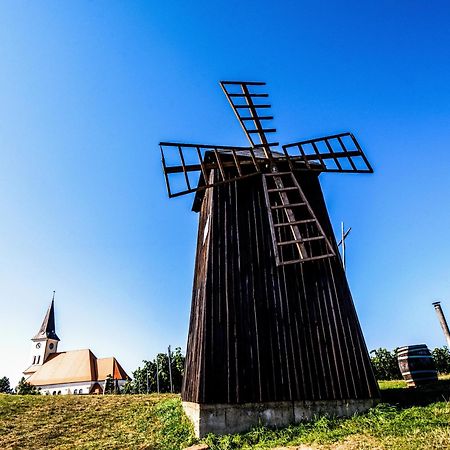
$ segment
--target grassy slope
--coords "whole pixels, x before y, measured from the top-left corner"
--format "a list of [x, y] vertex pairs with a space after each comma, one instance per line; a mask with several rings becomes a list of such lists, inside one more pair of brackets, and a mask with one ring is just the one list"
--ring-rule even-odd
[[172, 395], [102, 396], [17, 396], [0, 394], [0, 448], [41, 449], [154, 449], [169, 450], [182, 448], [193, 440], [192, 429], [181, 409], [181, 404], [178, 396]]
[[[53, 449], [179, 449], [195, 442], [191, 427], [182, 412], [179, 397], [174, 395], [153, 395], [134, 396], [16, 396], [0, 395], [0, 448]], [[318, 448], [353, 449], [415, 449], [450, 448], [450, 404], [446, 402], [450, 395], [450, 380], [445, 380], [434, 386], [419, 390], [407, 390], [403, 382], [380, 382], [384, 402], [366, 414], [348, 419], [329, 419], [323, 417], [314, 422], [276, 430], [257, 428], [246, 434], [220, 437], [209, 436], [205, 441], [214, 449], [261, 449], [308, 444]]]

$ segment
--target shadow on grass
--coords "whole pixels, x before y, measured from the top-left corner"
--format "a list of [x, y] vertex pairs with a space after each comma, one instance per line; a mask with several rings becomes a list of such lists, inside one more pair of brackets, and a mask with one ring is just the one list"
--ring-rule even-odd
[[439, 381], [415, 388], [385, 388], [381, 390], [381, 402], [396, 405], [401, 408], [415, 406], [422, 406], [437, 402], [450, 401], [450, 380], [439, 380]]

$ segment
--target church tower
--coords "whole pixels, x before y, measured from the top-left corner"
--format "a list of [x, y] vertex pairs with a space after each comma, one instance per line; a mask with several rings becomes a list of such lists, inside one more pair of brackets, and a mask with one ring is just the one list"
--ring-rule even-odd
[[57, 348], [59, 339], [55, 331], [54, 302], [54, 296], [55, 292], [54, 290], [52, 300], [38, 333], [32, 338], [31, 357], [30, 366], [40, 366], [47, 360], [49, 355], [57, 352]]

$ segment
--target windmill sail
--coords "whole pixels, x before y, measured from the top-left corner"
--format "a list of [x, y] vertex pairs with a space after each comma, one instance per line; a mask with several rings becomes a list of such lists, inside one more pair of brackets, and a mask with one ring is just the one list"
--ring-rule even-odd
[[[163, 168], [168, 192], [170, 198], [191, 193], [221, 184], [255, 175], [261, 171], [260, 165], [264, 163], [265, 156], [260, 150], [249, 147], [216, 146], [210, 145], [177, 143], [161, 142], [160, 144]], [[209, 174], [212, 170], [217, 171], [219, 175], [217, 181], [209, 182]]]
[[[265, 134], [277, 132], [275, 128], [264, 128], [263, 121], [272, 120], [273, 116], [259, 114], [261, 109], [271, 108], [269, 104], [259, 104], [258, 99], [267, 98], [268, 94], [255, 91], [255, 87], [264, 86], [264, 82], [244, 82], [224, 81], [220, 83], [252, 147], [261, 146], [270, 162], [270, 173], [263, 173], [263, 185], [273, 243], [276, 262], [277, 266], [336, 256], [323, 231], [308, 201], [297, 182], [292, 172], [280, 172], [276, 162], [281, 163], [286, 160], [272, 152], [270, 147], [277, 146], [279, 143], [270, 143]], [[289, 160], [289, 153], [285, 151], [285, 157]], [[259, 142], [255, 141], [255, 137], [259, 138]]]
[[[349, 133], [342, 133], [340, 134], [283, 145], [283, 151], [286, 157], [290, 162], [291, 170], [303, 170], [327, 172], [352, 173], [373, 173], [373, 169], [353, 134]], [[301, 161], [304, 164], [296, 164]]]
[[298, 183], [294, 174], [296, 171], [353, 173], [373, 173], [372, 168], [355, 137], [350, 133], [344, 133], [287, 144], [282, 147], [283, 153], [271, 150], [279, 143], [269, 141], [266, 135], [277, 131], [265, 125], [273, 116], [260, 114], [261, 111], [270, 108], [269, 104], [261, 103], [261, 99], [268, 98], [268, 94], [260, 91], [265, 82], [221, 81], [220, 84], [250, 143], [251, 147], [223, 146], [162, 142], [160, 144], [163, 168], [169, 197], [174, 197], [205, 190], [212, 187], [260, 174], [262, 178], [264, 193], [277, 266], [333, 257], [335, 252], [314, 213], [313, 209]]
[[[266, 121], [274, 119], [272, 115], [260, 115], [260, 110], [270, 109], [271, 105], [258, 102], [257, 99], [264, 98], [268, 98], [268, 93], [253, 92], [256, 87], [267, 84], [263, 82], [248, 82], [226, 81], [221, 81], [220, 84], [236, 115], [252, 147], [262, 146], [268, 152], [270, 152], [270, 147], [279, 145], [276, 143], [270, 143], [265, 134], [277, 132], [275, 128], [264, 128]], [[259, 141], [255, 140], [256, 137]]]

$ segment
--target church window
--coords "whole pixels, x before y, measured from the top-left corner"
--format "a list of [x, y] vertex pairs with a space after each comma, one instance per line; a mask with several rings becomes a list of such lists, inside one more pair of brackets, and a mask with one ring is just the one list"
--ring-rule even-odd
[[58, 395], [61, 395], [61, 391], [58, 391]]
[[79, 394], [82, 394], [82, 389], [79, 389]]
[[40, 360], [40, 355], [37, 356], [36, 364], [39, 364]]
[[74, 394], [77, 394], [78, 392], [78, 391], [76, 388], [74, 391]]
[[49, 346], [50, 349], [53, 349], [54, 345], [53, 343], [50, 343]]
[[56, 395], [56, 391], [53, 391], [52, 395]]
[[33, 359], [33, 364], [37, 363], [36, 362], [36, 356], [34, 356]]

